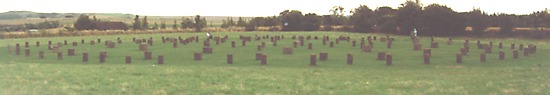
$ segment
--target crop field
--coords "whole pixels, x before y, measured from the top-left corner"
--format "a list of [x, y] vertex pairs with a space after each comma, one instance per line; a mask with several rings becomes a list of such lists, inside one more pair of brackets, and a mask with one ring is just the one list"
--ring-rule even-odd
[[[548, 57], [550, 53], [550, 42], [543, 40], [517, 39], [512, 38], [502, 39], [487, 39], [456, 37], [451, 37], [452, 41], [449, 46], [447, 37], [435, 37], [433, 42], [438, 42], [438, 48], [431, 48], [430, 64], [424, 64], [424, 50], [412, 50], [414, 45], [410, 37], [380, 34], [337, 32], [319, 32], [213, 32], [214, 38], [207, 41], [205, 33], [140, 34], [125, 35], [35, 38], [17, 39], [0, 39], [0, 94], [8, 95], [21, 94], [143, 94], [147, 95], [182, 94], [235, 94], [239, 95], [260, 94], [305, 94], [324, 95], [328, 94], [345, 95], [381, 95], [386, 94], [411, 95], [469, 94], [480, 95], [541, 95], [550, 94], [550, 65]], [[467, 55], [462, 56], [462, 63], [457, 63], [456, 55], [464, 45], [465, 39], [469, 41], [469, 51]], [[423, 49], [431, 47], [431, 37], [419, 37], [419, 43]], [[477, 49], [477, 40], [482, 44], [492, 43], [491, 53], [483, 53], [485, 49]], [[381, 51], [391, 56], [391, 65], [387, 65], [387, 60], [376, 60]], [[364, 51], [361, 45], [362, 39], [367, 46], [369, 36], [372, 40], [372, 50], [368, 52]], [[146, 52], [151, 52], [151, 59], [146, 59], [144, 51], [140, 50], [140, 46], [147, 46]], [[536, 46], [536, 51], [525, 56], [524, 52], [532, 49], [528, 45]], [[265, 54], [265, 60], [256, 60], [257, 53]], [[328, 53], [327, 60], [320, 60], [320, 53]], [[284, 48], [292, 48], [292, 54], [283, 54]], [[517, 59], [512, 58], [513, 50], [518, 50], [519, 55]], [[104, 62], [100, 62], [100, 52], [106, 52]], [[481, 53], [486, 54], [486, 62], [480, 62]], [[212, 53], [204, 53], [204, 47], [212, 48]], [[68, 55], [68, 49], [74, 49], [76, 53], [72, 56]], [[250, 36], [250, 40], [243, 46], [241, 38], [245, 39]], [[391, 48], [387, 48], [388, 38], [393, 39]], [[504, 52], [505, 58], [500, 61], [499, 56], [500, 51]], [[294, 42], [299, 43], [301, 38], [305, 45], [294, 46]], [[352, 55], [353, 64], [348, 64], [348, 55]], [[311, 55], [315, 55], [315, 65], [311, 65]], [[88, 62], [83, 62], [84, 53], [88, 54]], [[228, 64], [228, 54], [232, 55], [232, 64]], [[47, 45], [50, 40], [54, 49], [50, 50]], [[16, 52], [16, 43], [20, 46], [19, 56]], [[200, 60], [195, 59], [195, 53], [202, 55]], [[131, 63], [126, 63], [126, 57], [131, 57]], [[327, 43], [323, 45], [324, 36], [328, 37]], [[44, 58], [39, 57], [40, 51], [44, 52]], [[498, 48], [499, 43], [503, 43], [503, 49]], [[57, 50], [63, 57], [59, 60]], [[112, 47], [108, 47], [107, 41], [111, 42]], [[226, 41], [216, 43], [220, 38]], [[27, 48], [30, 56], [25, 56]], [[182, 40], [191, 39], [182, 44]], [[515, 45], [515, 49], [511, 49], [511, 44]], [[236, 47], [231, 47], [234, 40]], [[28, 49], [24, 42], [29, 43]], [[204, 46], [206, 41], [210, 46]], [[332, 48], [329, 43], [335, 43]], [[137, 41], [145, 40], [142, 44]], [[311, 42], [311, 49], [307, 48]], [[519, 51], [521, 45], [525, 47]], [[158, 60], [163, 60], [160, 65]], [[198, 36], [198, 40], [193, 39]], [[151, 43], [146, 42], [151, 39]]]

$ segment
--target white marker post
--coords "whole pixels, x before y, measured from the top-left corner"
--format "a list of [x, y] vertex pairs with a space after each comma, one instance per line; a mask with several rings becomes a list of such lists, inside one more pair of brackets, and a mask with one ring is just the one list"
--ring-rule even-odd
[[417, 31], [418, 30], [414, 29], [413, 28], [414, 36], [417, 37]]

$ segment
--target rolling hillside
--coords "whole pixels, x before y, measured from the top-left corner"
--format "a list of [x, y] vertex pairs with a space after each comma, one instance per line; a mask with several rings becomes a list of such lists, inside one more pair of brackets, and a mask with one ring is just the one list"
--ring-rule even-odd
[[[131, 14], [113, 13], [41, 13], [26, 11], [10, 11], [8, 12], [0, 13], [0, 24], [15, 25], [19, 24], [32, 23], [36, 23], [48, 20], [59, 20], [62, 24], [67, 25], [72, 24], [75, 22], [79, 15], [84, 14], [91, 15], [95, 15], [98, 20], [105, 21], [120, 21], [128, 24], [132, 24], [135, 15]], [[195, 16], [148, 16], [148, 21], [152, 26], [155, 22], [159, 24], [163, 21], [165, 21], [167, 25], [172, 25], [176, 19], [179, 23], [182, 18], [192, 18]], [[220, 26], [223, 20], [229, 18], [229, 16], [201, 16], [208, 20], [209, 25], [211, 22], [213, 26]], [[240, 17], [231, 17], [236, 21]], [[242, 17], [245, 19], [250, 19], [254, 17]]]

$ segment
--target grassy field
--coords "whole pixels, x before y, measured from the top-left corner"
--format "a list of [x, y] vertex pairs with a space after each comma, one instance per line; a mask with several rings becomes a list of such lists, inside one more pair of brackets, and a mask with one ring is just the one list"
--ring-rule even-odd
[[[97, 36], [14, 39], [0, 39], [0, 94], [10, 95], [17, 94], [165, 94], [322, 94], [350, 95], [365, 94], [373, 95], [388, 94], [423, 94], [436, 95], [440, 94], [509, 95], [539, 95], [550, 94], [550, 66], [545, 58], [550, 55], [550, 42], [541, 40], [453, 38], [453, 45], [446, 45], [447, 38], [435, 38], [440, 44], [439, 48], [432, 49], [432, 64], [423, 64], [422, 51], [412, 51], [412, 44], [409, 38], [405, 36], [395, 36], [394, 46], [390, 49], [386, 48], [384, 42], [374, 41], [374, 52], [362, 52], [358, 47], [351, 47], [351, 42], [342, 41], [333, 48], [323, 45], [321, 40], [306, 40], [306, 46], [300, 46], [294, 49], [294, 55], [282, 55], [282, 47], [292, 47], [292, 35], [330, 36], [331, 42], [339, 35], [350, 36], [352, 40], [357, 40], [358, 44], [362, 37], [373, 36], [382, 37], [386, 35], [355, 33], [333, 32], [217, 32], [212, 34], [218, 36], [229, 35], [228, 42], [217, 45], [211, 40], [214, 54], [204, 54], [201, 61], [193, 61], [193, 53], [201, 51], [205, 34], [201, 33], [131, 35], [100, 36], [103, 41], [110, 40], [114, 41], [118, 37], [122, 38], [123, 44], [117, 44], [115, 48], [107, 48], [102, 42], [91, 46], [88, 41], [97, 40]], [[488, 54], [487, 62], [483, 63], [479, 61], [479, 54], [483, 50], [475, 48], [475, 40], [480, 40], [484, 43], [494, 42], [495, 46], [500, 42], [504, 43], [506, 55], [506, 60], [498, 60], [498, 53]], [[57, 60], [54, 53], [46, 49], [47, 41], [60, 42], [64, 40], [80, 42], [84, 38], [87, 43], [76, 46], [63, 46], [60, 50], [65, 53], [68, 48], [76, 49], [77, 56], [64, 56], [64, 60]], [[139, 38], [146, 38], [153, 37], [155, 44], [148, 49], [153, 52], [154, 59], [159, 55], [164, 55], [165, 63], [161, 65], [156, 64], [156, 60], [143, 60], [143, 52], [138, 50], [138, 45], [132, 42], [132, 37]], [[537, 45], [537, 53], [525, 58], [522, 51], [519, 59], [511, 59], [510, 43]], [[194, 36], [200, 36], [200, 43], [192, 43], [186, 46], [180, 44], [178, 48], [173, 48], [170, 43], [162, 44], [160, 37], [175, 37], [180, 36], [184, 38]], [[260, 41], [253, 40], [243, 47], [238, 40], [239, 35], [249, 36], [284, 35], [284, 39], [280, 40], [274, 48], [267, 38]], [[26, 57], [22, 55], [9, 54], [7, 44], [14, 46], [16, 42], [23, 46], [26, 41], [30, 42], [31, 57]], [[471, 51], [466, 57], [463, 64], [456, 64], [454, 57], [465, 39], [470, 39]], [[330, 53], [328, 61], [318, 61], [318, 66], [309, 66], [309, 54], [317, 54], [324, 52]], [[387, 52], [393, 54], [393, 66], [386, 66], [384, 61], [375, 60], [377, 52]], [[262, 65], [253, 58], [257, 52], [268, 54], [267, 65]], [[109, 52], [105, 64], [99, 64], [98, 56], [100, 51]], [[353, 65], [347, 65], [345, 60], [348, 53], [353, 53], [355, 61]], [[90, 52], [90, 61], [85, 63], [81, 61], [81, 55], [83, 51]], [[226, 54], [234, 54], [234, 65], [226, 64]], [[124, 64], [124, 58], [127, 54], [133, 57], [133, 64]], [[266, 47], [261, 51], [257, 51], [256, 47], [261, 41], [266, 42]], [[424, 47], [429, 47], [429, 37], [423, 37], [421, 41]], [[46, 51], [46, 59], [39, 59], [37, 53], [41, 50]], [[314, 50], [308, 50], [307, 45], [310, 41], [314, 45]], [[237, 47], [232, 49], [230, 41], [236, 41]], [[34, 46], [36, 41], [42, 42], [40, 47]], [[498, 48], [493, 48], [493, 52], [498, 52]]]

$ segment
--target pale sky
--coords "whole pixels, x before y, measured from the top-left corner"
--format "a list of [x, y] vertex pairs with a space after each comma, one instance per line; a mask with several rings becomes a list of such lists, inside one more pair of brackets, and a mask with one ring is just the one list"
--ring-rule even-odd
[[[126, 13], [142, 15], [157, 16], [189, 16], [193, 15], [214, 16], [269, 16], [278, 15], [281, 11], [289, 9], [294, 10], [299, 10], [304, 13], [315, 13], [321, 15], [330, 14], [329, 10], [334, 6], [343, 6], [346, 11], [356, 8], [360, 5], [366, 5], [373, 9], [383, 6], [388, 6], [396, 8], [407, 0], [0, 0], [0, 12], [4, 12], [16, 10], [19, 11], [30, 11], [52, 13], [50, 12], [63, 13]], [[433, 3], [437, 3], [442, 5], [446, 5], [454, 10], [459, 12], [470, 11], [475, 7], [480, 9], [489, 13], [501, 13], [528, 14], [536, 11], [540, 11], [550, 7], [550, 0], [421, 0], [421, 3], [425, 6]]]

